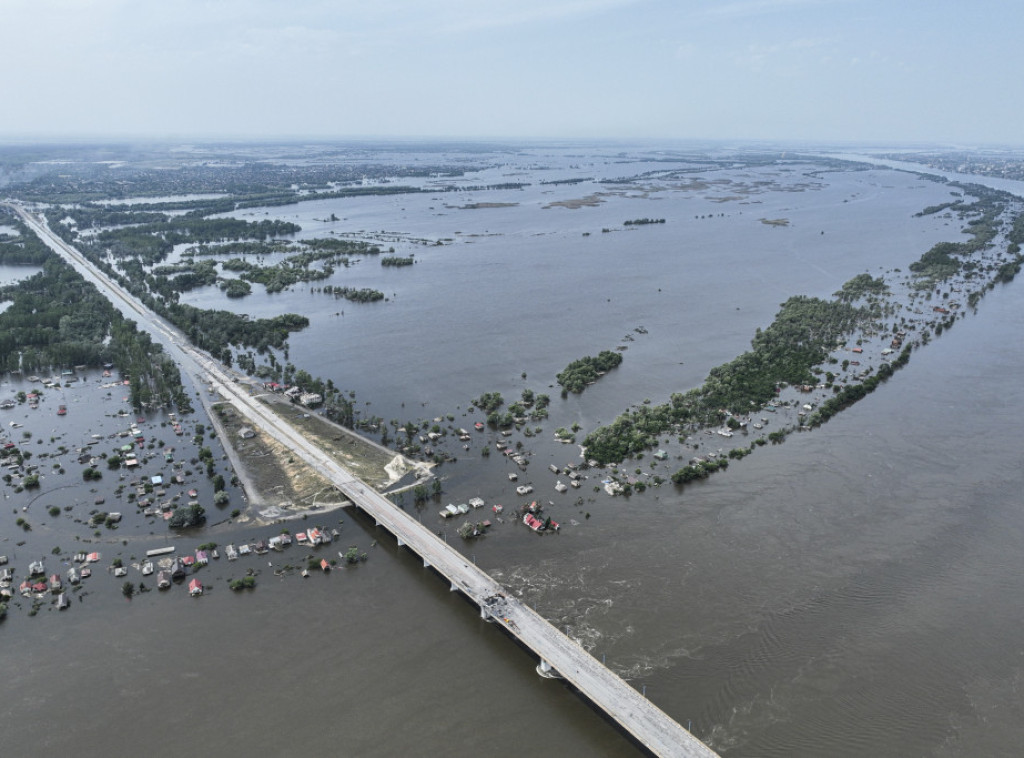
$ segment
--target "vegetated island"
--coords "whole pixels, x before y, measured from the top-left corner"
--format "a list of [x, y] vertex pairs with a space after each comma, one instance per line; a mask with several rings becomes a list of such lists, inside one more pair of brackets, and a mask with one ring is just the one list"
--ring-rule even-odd
[[[470, 410], [475, 407], [487, 413], [487, 423], [494, 428], [507, 429], [524, 423], [528, 420], [537, 421], [547, 418], [550, 399], [547, 394], [536, 394], [530, 389], [524, 389], [520, 401], [516, 401], [508, 405], [504, 415], [500, 410], [505, 401], [500, 392], [487, 392], [472, 400]], [[439, 433], [441, 429], [431, 430], [435, 433]], [[416, 425], [406, 424], [407, 429]]]
[[414, 256], [402, 256], [389, 255], [381, 257], [380, 261], [383, 267], [404, 267], [413, 265], [416, 262]]
[[563, 388], [563, 394], [569, 392], [582, 393], [588, 385], [593, 384], [601, 376], [611, 369], [620, 365], [623, 359], [621, 353], [605, 350], [594, 356], [587, 356], [571, 362], [564, 370], [556, 375], [556, 380]]
[[[701, 430], [731, 438], [735, 429], [747, 430], [747, 416], [758, 411], [776, 411], [782, 390], [791, 386], [800, 391], [830, 390], [834, 395], [818, 405], [804, 404], [795, 427], [778, 429], [720, 457], [714, 453], [693, 459], [671, 477], [679, 485], [728, 467], [728, 458], [741, 458], [763, 444], [782, 442], [790, 431], [814, 428], [874, 390], [908, 362], [912, 351], [949, 328], [997, 284], [1011, 282], [1023, 264], [1024, 214], [1016, 216], [1005, 233], [1006, 249], [998, 251], [995, 238], [1003, 231], [1009, 195], [974, 184], [964, 188], [979, 199], [958, 209], [972, 239], [964, 242], [940, 242], [909, 266], [911, 274], [891, 283], [862, 273], [844, 284], [832, 300], [798, 296], [785, 301], [771, 326], [756, 331], [751, 350], [711, 371], [701, 387], [673, 395], [668, 403], [653, 406], [645, 403], [588, 434], [583, 442], [587, 458], [598, 464], [617, 463], [656, 447], [660, 433], [677, 433], [680, 443]], [[849, 350], [859, 359], [864, 339], [881, 342], [882, 365], [876, 371], [869, 367], [841, 380], [829, 367], [841, 362], [836, 353]], [[932, 306], [930, 314], [922, 310], [919, 301], [929, 302], [937, 294], [943, 304]], [[859, 369], [859, 360], [844, 359], [841, 370]], [[897, 284], [908, 302], [901, 302], [891, 291]], [[966, 309], [954, 295], [966, 292]], [[857, 347], [847, 347], [853, 339]]]
[[586, 196], [582, 198], [554, 201], [543, 206], [544, 210], [557, 207], [563, 207], [569, 209], [578, 209], [584, 207], [596, 207], [605, 201], [600, 193], [594, 193]]

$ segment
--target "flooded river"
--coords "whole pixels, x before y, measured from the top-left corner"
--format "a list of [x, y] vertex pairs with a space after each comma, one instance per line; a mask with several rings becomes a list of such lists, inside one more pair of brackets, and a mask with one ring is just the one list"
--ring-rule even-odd
[[[1024, 426], [1014, 416], [1024, 404], [1024, 310], [1019, 281], [987, 293], [977, 310], [923, 348], [884, 387], [819, 429], [764, 448], [709, 480], [679, 491], [670, 484], [624, 499], [582, 489], [584, 504], [558, 499], [551, 512], [566, 525], [558, 536], [540, 537], [506, 523], [478, 542], [450, 541], [724, 756], [1013, 756], [1024, 739], [1021, 725], [1024, 515]], [[355, 391], [369, 414], [406, 419], [452, 412], [458, 425], [470, 398], [490, 390], [514, 399], [525, 386], [552, 393], [552, 417], [534, 443], [531, 472], [574, 459], [578, 449], [549, 441], [551, 429], [577, 420], [587, 431], [633, 404], [698, 385], [710, 368], [737, 355], [789, 294], [828, 296], [857, 272], [904, 268], [938, 239], [958, 239], [957, 219], [912, 214], [949, 197], [948, 188], [886, 169], [771, 177], [779, 186], [750, 194], [737, 189], [768, 178], [739, 168], [718, 191], [633, 190], [579, 210], [543, 205], [600, 187], [507, 191], [516, 207], [454, 211], [452, 195], [367, 198], [280, 211], [310, 233], [332, 208], [354, 229], [399, 230], [398, 253], [416, 249], [417, 266], [392, 272], [364, 262], [335, 275], [348, 286], [386, 286], [389, 302], [363, 306], [298, 291], [227, 304], [260, 315], [303, 307], [314, 325], [292, 339], [291, 361]], [[633, 756], [641, 751], [561, 684], [536, 676], [534, 660], [370, 522], [341, 513], [343, 539], [369, 550], [366, 564], [303, 580], [262, 571], [256, 591], [237, 595], [224, 588], [225, 563], [207, 569], [216, 590], [198, 601], [180, 592], [135, 596], [94, 592], [64, 614], [13, 615], [2, 624], [4, 753], [26, 755], [212, 752], [274, 755], [329, 752], [362, 756]], [[443, 467], [446, 501], [513, 500], [503, 459], [483, 460], [476, 438], [462, 461]], [[581, 395], [562, 400], [548, 385], [569, 360], [627, 343], [623, 364]], [[619, 176], [640, 170], [604, 159], [589, 166], [565, 157], [565, 174]], [[624, 232], [622, 220], [666, 216], [666, 224]], [[198, 305], [225, 305], [212, 289], [191, 296]], [[441, 247], [415, 246], [410, 237], [458, 239]], [[442, 531], [433, 505], [420, 517]], [[759, 221], [786, 217], [791, 226], [774, 228]]]

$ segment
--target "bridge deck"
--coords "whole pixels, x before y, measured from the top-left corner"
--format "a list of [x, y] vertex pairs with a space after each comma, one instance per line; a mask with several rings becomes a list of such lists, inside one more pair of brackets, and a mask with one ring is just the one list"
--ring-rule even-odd
[[339, 486], [342, 492], [405, 545], [446, 578], [517, 638], [650, 751], [659, 756], [710, 757], [716, 754], [576, 643], [530, 608], [513, 597], [505, 595], [502, 586], [414, 519], [371, 488], [357, 480]]

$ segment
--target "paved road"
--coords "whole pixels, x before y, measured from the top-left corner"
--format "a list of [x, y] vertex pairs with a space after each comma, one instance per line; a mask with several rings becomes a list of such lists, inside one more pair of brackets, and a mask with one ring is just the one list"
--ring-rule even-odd
[[452, 589], [463, 592], [481, 608], [481, 614], [499, 624], [539, 656], [543, 662], [577, 689], [655, 755], [676, 758], [714, 758], [715, 753], [544, 618], [506, 592], [503, 587], [415, 519], [360, 480], [249, 393], [246, 386], [236, 382], [237, 377], [210, 356], [190, 345], [182, 333], [152, 312], [52, 232], [44, 222], [15, 205], [10, 206], [52, 248], [109, 295], [113, 301], [156, 329], [184, 368], [197, 379], [204, 379], [265, 432], [280, 440], [383, 527], [450, 582]]

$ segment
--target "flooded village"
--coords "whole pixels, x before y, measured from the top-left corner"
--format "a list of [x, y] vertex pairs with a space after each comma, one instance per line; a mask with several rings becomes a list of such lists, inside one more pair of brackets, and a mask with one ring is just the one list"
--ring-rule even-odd
[[[301, 514], [302, 529], [285, 526], [269, 537], [238, 535], [240, 523], [268, 524], [282, 519], [248, 515], [250, 503], [218, 438], [219, 415], [183, 418], [162, 409], [134, 415], [115, 365], [99, 371], [81, 366], [52, 378], [8, 376], [0, 386], [4, 419], [2, 447], [4, 501], [13, 508], [15, 530], [0, 537], [0, 592], [8, 615], [65, 609], [95, 593], [121, 592], [124, 596], [178, 587], [196, 597], [220, 585], [232, 589], [252, 589], [259, 574], [305, 576], [366, 561], [366, 549], [340, 543], [342, 520], [334, 517], [306, 528], [312, 514], [328, 519], [328, 508], [313, 504]], [[211, 576], [210, 563], [224, 562], [223, 575]], [[274, 557], [293, 544], [297, 546], [278, 561], [263, 559], [268, 553]], [[230, 539], [222, 545], [209, 538], [227, 530]], [[252, 432], [237, 432], [240, 442], [253, 438]]]

